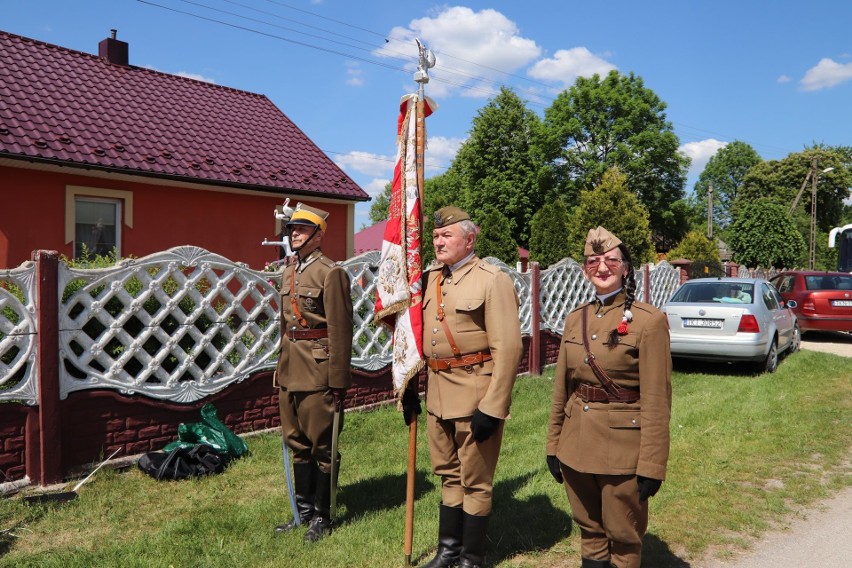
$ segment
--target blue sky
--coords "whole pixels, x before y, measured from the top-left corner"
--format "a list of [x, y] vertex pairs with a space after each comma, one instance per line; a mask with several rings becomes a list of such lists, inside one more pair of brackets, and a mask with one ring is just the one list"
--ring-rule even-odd
[[[571, 86], [577, 77], [616, 70], [635, 73], [668, 105], [667, 116], [693, 164], [686, 189], [689, 193], [709, 157], [725, 144], [738, 139], [748, 143], [765, 159], [780, 159], [814, 143], [852, 146], [852, 2], [822, 0], [612, 1], [474, 1], [441, 3], [419, 0], [27, 0], [0, 0], [2, 30], [96, 55], [98, 42], [117, 29], [117, 38], [129, 43], [130, 63], [266, 95], [371, 195], [377, 195], [391, 178], [395, 151], [396, 113], [401, 95], [417, 90], [413, 77], [417, 60], [416, 37], [437, 55], [426, 92], [440, 107], [428, 121], [427, 177], [444, 172], [469, 130], [473, 118], [503, 84], [514, 89], [539, 116], [561, 90]], [[356, 207], [356, 228], [366, 223], [369, 203]]]

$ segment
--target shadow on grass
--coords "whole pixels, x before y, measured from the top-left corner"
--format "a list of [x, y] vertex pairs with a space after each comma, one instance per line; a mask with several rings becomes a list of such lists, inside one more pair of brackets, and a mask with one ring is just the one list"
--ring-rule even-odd
[[[337, 500], [339, 504], [345, 505], [345, 510], [337, 522], [344, 523], [372, 512], [394, 509], [405, 505], [406, 497], [407, 474], [398, 474], [368, 479], [351, 484], [344, 485], [339, 488]], [[415, 476], [415, 500], [434, 490], [434, 485], [432, 473], [418, 470]]]
[[643, 545], [642, 564], [646, 566], [652, 566], [656, 568], [690, 568], [691, 564], [677, 556], [669, 547], [667, 543], [659, 539], [656, 535], [650, 534], [646, 534], [643, 540]]
[[514, 478], [500, 481], [494, 487], [494, 512], [488, 528], [489, 543], [487, 551], [488, 565], [496, 564], [514, 555], [551, 548], [570, 534], [573, 526], [571, 518], [562, 510], [554, 507], [549, 497], [545, 495], [534, 495], [524, 500], [516, 499], [515, 494], [536, 474], [531, 472]]
[[680, 358], [673, 358], [673, 370], [685, 374], [723, 376], [734, 376], [751, 377], [755, 374], [754, 366], [747, 363], [739, 362], [715, 362], [709, 363], [704, 361], [700, 361]]

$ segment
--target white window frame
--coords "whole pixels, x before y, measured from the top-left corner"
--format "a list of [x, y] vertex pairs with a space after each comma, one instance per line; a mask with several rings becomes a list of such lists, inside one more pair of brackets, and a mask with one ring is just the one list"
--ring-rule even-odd
[[65, 244], [71, 244], [73, 257], [76, 253], [76, 211], [77, 201], [102, 202], [116, 203], [116, 211], [115, 224], [116, 230], [116, 250], [119, 257], [123, 255], [122, 249], [123, 243], [123, 226], [133, 228], [133, 193], [128, 191], [78, 186], [66, 186], [65, 227]]

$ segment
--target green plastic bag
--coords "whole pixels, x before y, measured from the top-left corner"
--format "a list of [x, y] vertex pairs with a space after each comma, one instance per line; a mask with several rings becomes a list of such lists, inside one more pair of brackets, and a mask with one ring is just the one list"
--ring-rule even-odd
[[176, 447], [190, 448], [201, 443], [206, 444], [223, 453], [227, 453], [232, 458], [239, 458], [248, 452], [248, 447], [244, 440], [235, 434], [222, 422], [217, 418], [217, 410], [213, 404], [207, 403], [201, 409], [202, 422], [190, 423], [181, 423], [178, 427], [178, 440], [170, 443], [163, 448], [167, 453]]

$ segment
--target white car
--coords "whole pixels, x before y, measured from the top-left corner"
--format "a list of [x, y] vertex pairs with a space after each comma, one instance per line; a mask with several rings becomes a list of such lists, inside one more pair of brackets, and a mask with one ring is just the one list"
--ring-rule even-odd
[[704, 278], [690, 280], [681, 285], [661, 310], [667, 315], [671, 339], [672, 357], [721, 362], [753, 362], [759, 371], [774, 372], [777, 367], [780, 353], [797, 351], [800, 347], [801, 333], [795, 316], [774, 287], [766, 280], [754, 278]]

